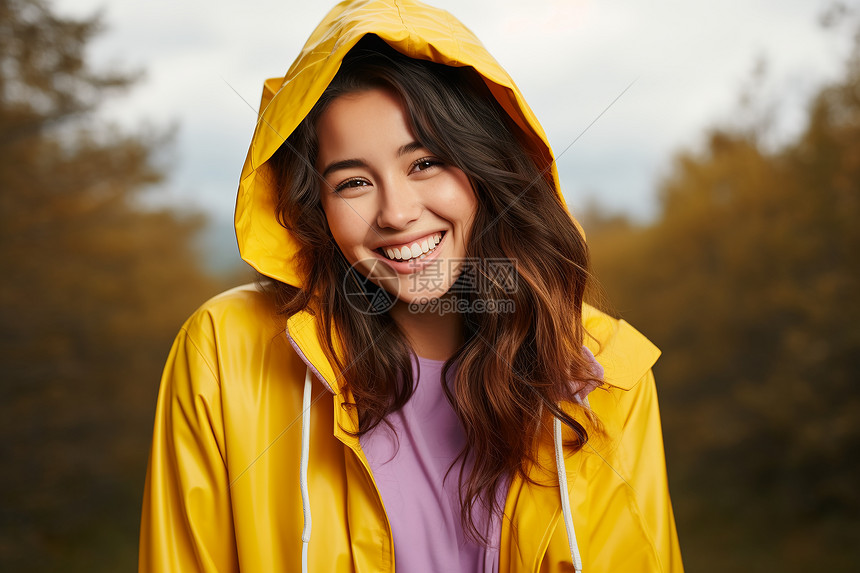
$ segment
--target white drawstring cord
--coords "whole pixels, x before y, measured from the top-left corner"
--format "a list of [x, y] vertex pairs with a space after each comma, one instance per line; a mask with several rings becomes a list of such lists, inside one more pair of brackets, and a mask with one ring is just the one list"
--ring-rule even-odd
[[569, 543], [570, 552], [574, 568], [577, 573], [581, 573], [583, 568], [573, 523], [568, 491], [565, 461], [563, 454], [562, 441], [562, 427], [561, 422], [558, 418], [554, 418], [554, 443], [559, 486], [563, 516]]
[[304, 384], [302, 410], [302, 446], [300, 466], [300, 482], [304, 521], [304, 526], [302, 534], [302, 573], [308, 573], [308, 550], [312, 527], [311, 512], [307, 479], [307, 472], [309, 456], [310, 434], [310, 417], [312, 386], [311, 370], [308, 366]]

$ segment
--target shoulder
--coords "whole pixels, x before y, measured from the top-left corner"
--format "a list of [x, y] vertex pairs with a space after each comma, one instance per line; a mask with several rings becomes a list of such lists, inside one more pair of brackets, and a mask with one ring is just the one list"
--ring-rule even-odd
[[627, 391], [632, 389], [645, 379], [661, 354], [660, 350], [647, 338], [623, 319], [616, 319], [592, 306], [583, 304], [583, 325], [585, 332], [585, 346], [589, 348], [604, 370], [604, 381], [611, 387]]
[[218, 346], [226, 340], [249, 343], [265, 339], [270, 339], [282, 331], [284, 322], [278, 315], [277, 310], [269, 297], [253, 284], [248, 284], [233, 288], [213, 297], [200, 306], [186, 321], [181, 330], [198, 345], [206, 347]]
[[592, 448], [600, 453], [598, 466], [608, 465], [629, 481], [634, 472], [641, 471], [642, 456], [649, 457], [648, 449], [662, 452], [662, 439], [656, 386], [652, 368], [661, 353], [658, 348], [625, 320], [616, 319], [590, 306], [583, 310], [583, 324], [586, 331], [586, 344], [604, 369], [604, 385], [589, 394], [590, 407], [600, 424], [589, 441]]
[[592, 352], [604, 371], [604, 385], [588, 395], [591, 409], [598, 417], [602, 431], [595, 433], [595, 439], [592, 445], [606, 453], [617, 446], [622, 435], [633, 436], [655, 423], [659, 424], [659, 414], [656, 410], [656, 389], [652, 369], [660, 355], [660, 350], [640, 332], [624, 320], [615, 318], [588, 305], [583, 306], [583, 324], [585, 331], [585, 344]]
[[260, 408], [279, 408], [284, 412], [293, 412], [301, 405], [301, 385], [305, 372], [304, 364], [288, 342], [284, 329], [285, 321], [268, 295], [253, 285], [244, 285], [224, 292], [205, 302], [185, 322], [176, 338], [164, 375], [164, 383], [169, 386], [185, 388], [188, 395], [205, 397], [207, 402], [218, 402], [226, 420], [242, 420], [242, 425], [262, 415]]
[[188, 369], [189, 374], [193, 374], [197, 385], [204, 383], [199, 379], [210, 378], [213, 392], [224, 384], [234, 387], [247, 379], [257, 366], [284, 360], [291, 352], [284, 335], [284, 320], [278, 313], [271, 299], [254, 285], [250, 284], [237, 287], [224, 292], [206, 301], [185, 321], [176, 338], [168, 366], [175, 376], [178, 369]]

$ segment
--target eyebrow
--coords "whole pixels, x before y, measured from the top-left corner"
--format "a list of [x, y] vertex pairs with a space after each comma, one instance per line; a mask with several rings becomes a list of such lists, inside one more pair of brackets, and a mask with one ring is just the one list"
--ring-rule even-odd
[[[322, 176], [326, 177], [332, 172], [344, 169], [359, 168], [367, 168], [367, 163], [362, 159], [355, 158], [332, 162], [322, 170]], [[397, 153], [398, 158], [426, 147], [418, 141], [413, 141], [400, 147]]]

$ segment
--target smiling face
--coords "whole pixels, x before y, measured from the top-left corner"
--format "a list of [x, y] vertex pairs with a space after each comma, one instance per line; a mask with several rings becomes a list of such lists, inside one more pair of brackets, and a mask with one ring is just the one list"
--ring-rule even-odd
[[327, 183], [321, 186], [321, 202], [333, 237], [348, 261], [376, 284], [406, 303], [424, 301], [441, 296], [449, 290], [459, 274], [477, 204], [471, 184], [463, 171], [442, 161], [415, 139], [404, 106], [397, 94], [385, 89], [375, 88], [341, 96], [330, 103], [315, 124], [319, 147], [316, 167]]

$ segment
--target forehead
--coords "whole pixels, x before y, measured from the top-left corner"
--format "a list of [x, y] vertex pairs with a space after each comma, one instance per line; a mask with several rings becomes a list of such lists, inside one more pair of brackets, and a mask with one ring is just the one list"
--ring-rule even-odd
[[331, 102], [316, 122], [316, 127], [320, 160], [329, 159], [338, 159], [341, 154], [352, 154], [362, 151], [386, 151], [392, 148], [398, 148], [414, 139], [412, 128], [409, 124], [406, 109], [400, 97], [393, 91], [381, 88], [374, 88], [367, 90], [340, 96]]

